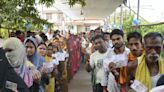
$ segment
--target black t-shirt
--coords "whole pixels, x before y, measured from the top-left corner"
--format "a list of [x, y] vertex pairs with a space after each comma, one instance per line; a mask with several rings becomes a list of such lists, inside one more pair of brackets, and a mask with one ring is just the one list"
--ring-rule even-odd
[[0, 92], [14, 92], [6, 88], [6, 82], [8, 81], [14, 83], [18, 84], [17, 85], [17, 88], [18, 92], [29, 92], [29, 90], [27, 86], [19, 75], [17, 75], [17, 74], [8, 62], [8, 61], [5, 56], [5, 53], [1, 47], [0, 50]]

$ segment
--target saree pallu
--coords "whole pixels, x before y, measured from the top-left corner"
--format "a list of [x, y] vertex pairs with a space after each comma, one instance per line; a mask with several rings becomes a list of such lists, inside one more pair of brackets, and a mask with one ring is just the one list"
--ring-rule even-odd
[[68, 44], [67, 42], [68, 46], [67, 44], [68, 48], [69, 58], [69, 61], [71, 65], [71, 77], [73, 77], [76, 71], [77, 67], [77, 63], [76, 59], [77, 57], [76, 52], [77, 48], [75, 38], [72, 34], [68, 40]]

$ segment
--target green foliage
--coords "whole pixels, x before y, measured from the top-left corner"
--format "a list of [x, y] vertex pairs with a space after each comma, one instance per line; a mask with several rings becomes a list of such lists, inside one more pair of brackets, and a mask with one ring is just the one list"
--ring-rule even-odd
[[2, 29], [1, 27], [0, 32], [0, 36], [4, 38], [7, 38], [9, 36], [8, 31], [7, 29]]
[[[33, 26], [31, 26], [32, 28], [30, 29], [42, 29], [42, 26], [45, 24], [49, 25], [47, 26], [51, 26], [53, 25], [46, 20], [40, 18], [39, 15], [38, 10], [36, 8], [36, 4], [43, 4], [47, 6], [51, 6], [56, 1], [54, 0], [1, 0], [0, 3], [0, 28], [10, 29], [14, 30], [19, 29], [24, 30], [26, 29], [25, 25], [29, 23]], [[71, 7], [72, 6], [76, 4], [76, 3], [80, 3], [83, 7], [85, 4], [85, 0], [68, 0]], [[37, 1], [39, 2], [36, 2]]]
[[44, 4], [48, 7], [52, 6], [53, 4], [54, 2], [55, 4], [55, 0], [39, 0], [39, 4]]
[[[151, 32], [158, 32], [163, 34], [164, 36], [164, 24], [158, 25], [150, 25], [152, 26], [148, 25], [143, 25], [142, 27], [142, 25], [137, 28], [139, 29], [135, 30], [134, 31], [134, 26], [132, 26], [133, 16], [128, 16], [125, 20], [124, 18], [123, 29], [125, 33], [126, 34], [130, 33], [128, 32], [136, 31], [140, 32], [142, 35], [143, 36], [148, 33]], [[144, 21], [146, 20], [140, 19], [141, 23], [141, 24], [145, 24], [148, 23]]]
[[[74, 5], [78, 3], [79, 4], [80, 4], [83, 8], [86, 4], [85, 0], [66, 0], [68, 1], [70, 6], [72, 7]], [[48, 7], [52, 5], [54, 2], [55, 4], [55, 0], [39, 0], [40, 5], [41, 4], [44, 4]]]
[[41, 19], [38, 14], [38, 12], [35, 6], [35, 0], [1, 0], [0, 5], [0, 12], [1, 10], [0, 17], [0, 26], [1, 28], [10, 29], [14, 30], [19, 29], [25, 30], [25, 25], [27, 22], [26, 18], [27, 19], [28, 17], [28, 20], [33, 20], [36, 22], [32, 22], [32, 25], [49, 24], [46, 20]]
[[77, 3], [81, 5], [83, 8], [86, 4], [85, 0], [69, 0], [69, 4], [71, 7]]

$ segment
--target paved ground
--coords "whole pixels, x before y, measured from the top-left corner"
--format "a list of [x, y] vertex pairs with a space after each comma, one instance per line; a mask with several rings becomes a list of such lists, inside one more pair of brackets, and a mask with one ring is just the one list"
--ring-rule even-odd
[[84, 67], [82, 64], [82, 66], [71, 81], [70, 80], [69, 87], [69, 91], [67, 92], [92, 92], [91, 83], [90, 78], [90, 74], [86, 72]]

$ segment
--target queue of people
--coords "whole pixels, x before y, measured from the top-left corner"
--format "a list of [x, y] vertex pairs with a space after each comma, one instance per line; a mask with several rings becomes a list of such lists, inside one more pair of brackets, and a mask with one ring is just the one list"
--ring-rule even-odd
[[[163, 63], [164, 65], [164, 61], [161, 54], [163, 51], [163, 35], [159, 33], [155, 32], [152, 32], [147, 34], [142, 38], [141, 34], [137, 31], [131, 32], [127, 34], [127, 46], [124, 39], [124, 34], [122, 30], [116, 29], [112, 30], [110, 34], [108, 42], [105, 37], [108, 37], [106, 33], [104, 34], [99, 28], [94, 31], [91, 42], [94, 49], [87, 61], [86, 64], [86, 71], [91, 72], [91, 76], [93, 92], [148, 92], [152, 89], [158, 86], [157, 84], [162, 81], [161, 79], [164, 73], [163, 71], [164, 69]], [[152, 91], [155, 92], [163, 92], [161, 91]], [[164, 91], [164, 87], [160, 89]], [[112, 46], [108, 44], [111, 44], [112, 41]]]
[[[54, 34], [52, 38], [48, 40], [46, 37], [47, 37], [44, 33], [40, 33], [39, 35], [28, 31], [28, 33], [24, 39], [19, 30], [14, 33], [16, 34], [3, 41], [2, 45], [0, 48], [1, 52], [0, 53], [1, 54], [0, 59], [1, 60], [0, 67], [0, 92], [68, 92], [68, 84], [78, 70], [78, 69], [80, 65], [80, 48], [78, 43], [79, 39], [79, 38], [74, 35], [70, 35], [69, 39], [64, 37], [59, 34]], [[70, 42], [66, 41], [69, 40]], [[18, 35], [19, 32], [19, 37]], [[73, 44], [71, 43], [74, 42]]]
[[122, 30], [118, 29], [113, 29], [111, 33], [107, 32], [103, 32], [101, 28], [99, 27], [94, 30], [92, 30], [88, 33], [82, 33], [75, 35], [68, 33], [68, 35], [64, 36], [58, 31], [53, 33], [50, 29], [47, 34], [42, 33], [36, 34], [33, 32], [28, 31], [26, 34], [27, 38], [24, 38], [25, 34], [22, 35], [20, 31], [18, 31], [11, 37], [1, 42], [0, 44], [3, 42], [2, 46], [0, 49], [0, 92], [68, 92], [68, 84], [79, 69], [81, 63], [85, 64], [85, 68], [88, 73], [89, 71], [91, 75], [92, 91], [95, 92], [158, 92], [162, 92], [164, 89], [164, 57], [162, 57], [163, 49], [163, 41], [164, 39], [162, 34], [156, 32], [152, 32], [147, 34], [143, 37], [139, 32], [135, 31], [127, 34], [127, 39], [124, 39], [126, 34]]

